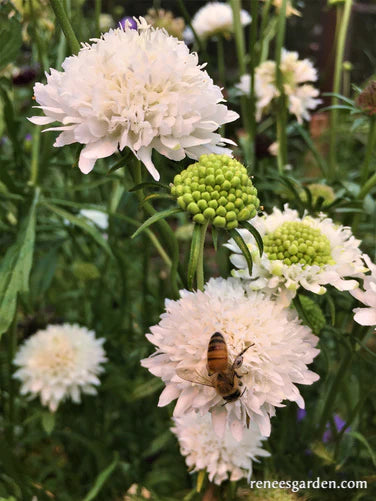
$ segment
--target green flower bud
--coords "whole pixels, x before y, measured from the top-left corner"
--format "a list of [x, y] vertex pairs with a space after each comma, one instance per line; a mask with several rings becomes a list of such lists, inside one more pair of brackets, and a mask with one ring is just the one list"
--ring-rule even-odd
[[313, 300], [306, 296], [300, 296], [301, 304], [307, 318], [312, 329], [315, 334], [319, 334], [322, 329], [326, 324], [325, 317], [319, 305], [313, 301]]

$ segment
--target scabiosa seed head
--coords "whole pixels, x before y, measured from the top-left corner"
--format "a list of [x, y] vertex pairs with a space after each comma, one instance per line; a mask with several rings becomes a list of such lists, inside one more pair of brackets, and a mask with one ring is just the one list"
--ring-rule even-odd
[[261, 448], [264, 438], [252, 423], [249, 429], [244, 430], [243, 438], [239, 441], [234, 440], [228, 426], [222, 438], [215, 434], [209, 413], [201, 416], [191, 413], [174, 419], [174, 426], [172, 430], [178, 439], [182, 455], [186, 457], [186, 462], [191, 472], [206, 470], [210, 481], [220, 485], [224, 480], [236, 481], [246, 477], [250, 480], [252, 473], [252, 462], [257, 461], [256, 457], [268, 457], [269, 453]]
[[184, 19], [180, 17], [174, 17], [171, 11], [167, 11], [163, 9], [159, 9], [151, 8], [145, 17], [146, 21], [152, 26], [156, 28], [164, 28], [170, 35], [182, 40], [184, 31], [185, 25]]
[[257, 191], [248, 175], [246, 168], [236, 160], [226, 155], [219, 155], [212, 154], [201, 156], [198, 162], [190, 166], [174, 177], [174, 182], [171, 186], [171, 194], [177, 198], [178, 206], [192, 214], [194, 222], [201, 224], [209, 220], [215, 227], [231, 229], [238, 227], [239, 222], [247, 220], [255, 216], [260, 203], [257, 197]]
[[356, 105], [365, 113], [371, 116], [376, 114], [376, 80], [372, 80], [367, 86], [357, 97], [355, 101]]
[[25, 341], [16, 354], [14, 364], [19, 367], [13, 376], [21, 381], [21, 394], [28, 394], [33, 398], [40, 395], [42, 405], [48, 406], [51, 412], [55, 412], [61, 401], [70, 397], [75, 403], [79, 403], [81, 399], [81, 393], [96, 394], [95, 386], [101, 384], [97, 376], [104, 370], [101, 364], [107, 360], [102, 345], [105, 340], [95, 338], [95, 333], [77, 325], [63, 324], [61, 325], [49, 325], [46, 329], [37, 332]]
[[310, 326], [311, 326], [312, 330], [315, 334], [319, 334], [321, 330], [326, 324], [325, 317], [319, 305], [310, 298], [306, 296], [300, 296], [301, 304]]

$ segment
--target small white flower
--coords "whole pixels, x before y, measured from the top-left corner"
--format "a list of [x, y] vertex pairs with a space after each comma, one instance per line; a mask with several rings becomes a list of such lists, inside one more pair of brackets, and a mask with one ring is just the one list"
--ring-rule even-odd
[[353, 310], [355, 314], [354, 316], [354, 320], [361, 325], [372, 326], [376, 326], [376, 265], [371, 260], [368, 255], [364, 254], [363, 258], [371, 274], [363, 276], [363, 285], [364, 291], [359, 288], [355, 290], [351, 291], [351, 293], [355, 298], [366, 306], [366, 308], [356, 308]]
[[279, 145], [280, 144], [276, 141], [269, 146], [268, 150], [270, 154], [274, 156], [278, 156]]
[[[298, 318], [280, 303], [267, 298], [264, 294], [250, 291], [246, 293], [239, 279], [212, 279], [206, 284], [204, 292], [200, 291], [195, 292], [181, 291], [181, 299], [176, 301], [166, 300], [166, 313], [162, 314], [160, 324], [151, 327], [151, 333], [146, 336], [157, 348], [156, 352], [140, 363], [153, 374], [163, 380], [166, 386], [159, 399], [159, 406], [164, 406], [177, 399], [174, 414], [175, 418], [196, 410], [202, 416], [210, 410], [214, 429], [219, 437], [224, 435], [227, 423], [232, 434], [236, 440], [240, 441], [247, 422], [247, 415], [263, 436], [270, 436], [270, 417], [275, 414], [275, 407], [281, 407], [283, 400], [295, 401], [300, 407], [304, 407], [304, 402], [295, 383], [310, 384], [317, 380], [318, 376], [307, 368], [319, 351], [315, 348], [318, 338], [312, 334], [310, 329], [300, 324]], [[250, 346], [243, 356], [243, 364], [240, 369], [244, 392], [237, 400], [224, 405], [224, 400], [213, 387], [186, 381], [177, 376], [177, 371], [184, 370], [206, 374], [207, 352], [209, 340], [214, 332], [221, 332], [225, 339], [230, 363], [245, 347]]]
[[88, 219], [92, 223], [98, 227], [102, 230], [106, 230], [108, 227], [108, 218], [109, 220], [108, 214], [98, 210], [92, 209], [83, 209], [78, 213], [82, 216]]
[[358, 285], [357, 280], [346, 280], [345, 277], [358, 277], [366, 270], [361, 260], [360, 242], [352, 234], [350, 228], [335, 224], [331, 219], [322, 214], [315, 218], [309, 216], [299, 217], [297, 211], [290, 209], [287, 204], [283, 211], [274, 208], [272, 214], [254, 218], [252, 223], [262, 236], [265, 246], [265, 251], [261, 259], [254, 238], [248, 230], [243, 229], [239, 231], [251, 251], [254, 262], [252, 277], [249, 276], [246, 262], [238, 247], [232, 239], [225, 245], [235, 253], [230, 256], [231, 261], [238, 270], [233, 270], [233, 275], [247, 280], [249, 288], [281, 295], [288, 304], [300, 286], [316, 294], [322, 294], [326, 292], [324, 285], [329, 284], [342, 291], [355, 289]]
[[46, 116], [35, 116], [30, 119], [34, 124], [43, 125], [59, 121], [61, 125], [47, 129], [61, 131], [54, 144], [57, 148], [74, 142], [85, 145], [80, 154], [79, 167], [84, 174], [92, 170], [97, 159], [108, 157], [119, 150], [129, 147], [136, 157], [143, 162], [153, 177], [158, 180], [159, 174], [152, 161], [152, 149], [173, 160], [180, 161], [186, 156], [197, 160], [204, 153], [231, 153], [223, 144], [233, 142], [222, 138], [216, 131], [221, 125], [237, 119], [238, 114], [229, 110], [222, 102], [223, 96], [220, 89], [198, 63], [198, 55], [190, 52], [186, 44], [168, 35], [165, 30], [151, 28], [141, 17], [136, 31], [128, 23], [122, 28], [111, 30], [89, 44], [84, 44], [77, 56], [68, 57], [62, 64], [63, 72], [51, 69], [51, 74], [47, 74], [47, 84], [37, 83], [34, 87], [35, 98]]
[[[299, 123], [310, 118], [309, 110], [315, 109], [322, 100], [316, 99], [320, 93], [316, 88], [304, 82], [312, 82], [317, 80], [317, 71], [308, 59], [298, 60], [298, 52], [291, 52], [283, 49], [281, 59], [281, 70], [283, 79], [284, 91], [287, 97], [289, 111], [296, 116]], [[280, 95], [276, 83], [276, 65], [274, 61], [265, 61], [256, 68], [255, 75], [256, 115], [257, 120], [261, 119], [262, 115], [268, 111], [274, 99]], [[242, 75], [240, 83], [235, 86], [242, 94], [249, 95], [251, 83], [249, 75]]]
[[106, 339], [102, 338], [97, 339], [94, 332], [74, 324], [63, 324], [61, 325], [49, 325], [46, 329], [37, 332], [25, 341], [16, 354], [14, 364], [19, 367], [13, 376], [21, 381], [21, 395], [29, 394], [33, 398], [39, 395], [43, 406], [48, 406], [51, 412], [56, 411], [60, 402], [67, 398], [71, 398], [76, 403], [81, 402], [80, 394], [96, 394], [96, 386], [100, 384], [98, 376], [104, 369], [100, 364], [107, 360], [102, 345]]
[[[197, 36], [203, 39], [206, 39], [216, 35], [220, 35], [229, 36], [234, 31], [233, 18], [233, 12], [231, 7], [229, 4], [221, 2], [209, 2], [197, 11], [192, 20], [192, 25], [197, 34]], [[242, 26], [248, 25], [251, 21], [251, 17], [247, 11], [241, 9], [241, 22]]]
[[107, 31], [114, 26], [115, 23], [113, 18], [110, 14], [106, 13], [101, 13], [99, 17], [99, 28], [100, 32], [105, 32]]
[[252, 475], [252, 461], [258, 461], [257, 457], [266, 457], [271, 455], [262, 448], [262, 441], [266, 438], [261, 436], [258, 430], [251, 424], [249, 429], [244, 430], [243, 437], [239, 442], [235, 441], [227, 426], [223, 438], [218, 437], [215, 432], [209, 414], [201, 416], [191, 413], [174, 419], [175, 425], [172, 429], [178, 439], [182, 455], [186, 457], [186, 463], [190, 471], [206, 470], [210, 481], [218, 485], [229, 478], [230, 481], [236, 481], [245, 477], [249, 480]]
[[[289, 17], [293, 15], [300, 16], [302, 16], [301, 15], [300, 11], [299, 11], [293, 7], [292, 2], [288, 0], [286, 6], [286, 17]], [[283, 0], [272, 0], [272, 5], [276, 8], [278, 13], [281, 9]], [[267, 0], [262, 0], [265, 1]]]

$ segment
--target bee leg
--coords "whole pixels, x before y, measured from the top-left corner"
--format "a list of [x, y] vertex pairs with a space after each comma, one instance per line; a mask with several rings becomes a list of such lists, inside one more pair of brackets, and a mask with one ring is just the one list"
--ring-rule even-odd
[[238, 379], [240, 379], [244, 376], [243, 375], [239, 375], [235, 370], [234, 372]]
[[245, 387], [239, 398], [241, 398], [244, 394], [246, 390], [246, 389]]
[[243, 383], [241, 381], [238, 383], [239, 387], [243, 386]]

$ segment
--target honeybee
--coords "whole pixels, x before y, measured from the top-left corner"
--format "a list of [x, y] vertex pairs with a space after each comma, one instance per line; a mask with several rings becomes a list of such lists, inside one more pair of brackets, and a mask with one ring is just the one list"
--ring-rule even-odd
[[216, 331], [211, 337], [208, 345], [207, 354], [207, 375], [203, 374], [198, 371], [193, 371], [189, 369], [177, 369], [177, 375], [183, 379], [195, 383], [200, 384], [214, 388], [221, 397], [225, 400], [225, 404], [236, 400], [241, 397], [245, 390], [241, 391], [242, 384], [241, 379], [242, 376], [237, 373], [237, 369], [241, 368], [243, 361], [243, 355], [253, 344], [249, 345], [237, 355], [233, 363], [229, 363], [227, 345], [223, 335]]

